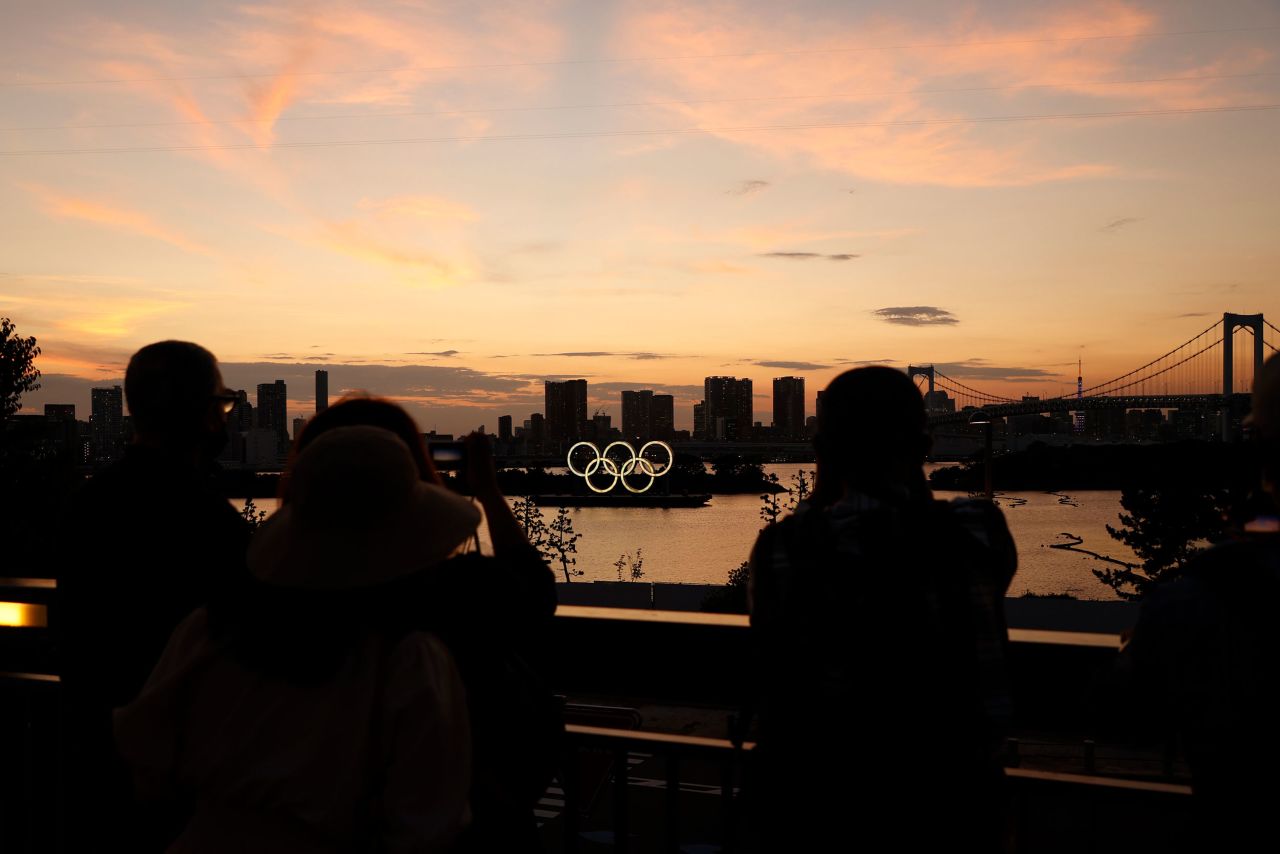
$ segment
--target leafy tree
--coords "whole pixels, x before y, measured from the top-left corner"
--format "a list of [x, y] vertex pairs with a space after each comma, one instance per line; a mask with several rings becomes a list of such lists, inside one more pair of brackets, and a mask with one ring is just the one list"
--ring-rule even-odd
[[542, 556], [545, 560], [551, 560], [554, 555], [549, 551], [547, 546], [548, 530], [541, 510], [535, 501], [527, 497], [516, 498], [512, 505], [513, 513], [517, 521], [521, 526], [527, 539]]
[[[772, 489], [760, 495], [761, 502], [760, 517], [768, 526], [777, 522], [784, 512], [784, 504], [779, 498], [779, 492]], [[774, 473], [769, 473], [764, 479], [771, 486], [779, 486], [779, 477]]]
[[559, 564], [567, 582], [571, 581], [573, 576], [585, 575], [584, 571], [576, 568], [576, 543], [582, 536], [574, 531], [572, 516], [567, 508], [559, 507], [556, 515], [547, 526], [546, 546], [553, 562]]
[[635, 554], [635, 558], [630, 565], [630, 573], [632, 581], [637, 581], [644, 577], [643, 564], [644, 560], [642, 547], [638, 547]]
[[701, 603], [701, 608], [704, 612], [746, 614], [748, 610], [747, 591], [749, 576], [749, 563], [745, 561], [728, 573], [727, 583], [706, 596]]
[[805, 501], [812, 493], [815, 480], [815, 473], [811, 471], [807, 473], [802, 469], [791, 476], [792, 487], [787, 488], [788, 495], [787, 509], [794, 511], [801, 501]]
[[25, 338], [15, 334], [15, 326], [9, 318], [0, 316], [0, 423], [4, 422], [21, 410], [21, 397], [25, 392], [39, 390], [41, 372], [33, 366], [35, 359], [41, 352], [34, 337]]
[[1227, 515], [1232, 499], [1231, 490], [1168, 486], [1157, 488], [1146, 487], [1123, 489], [1121, 497], [1120, 527], [1107, 526], [1108, 533], [1114, 539], [1130, 547], [1142, 562], [1136, 566], [1113, 566], [1091, 570], [1095, 576], [1124, 599], [1138, 599], [1163, 575], [1177, 570], [1210, 544], [1224, 539], [1228, 529]]
[[268, 513], [264, 510], [259, 510], [253, 498], [248, 497], [240, 514], [249, 526], [251, 532], [256, 532], [261, 525], [268, 517]]
[[[619, 581], [638, 581], [644, 576], [643, 565], [643, 548], [637, 548], [634, 559], [627, 553], [622, 553], [614, 563]], [[624, 577], [624, 570], [629, 570], [629, 575]]]

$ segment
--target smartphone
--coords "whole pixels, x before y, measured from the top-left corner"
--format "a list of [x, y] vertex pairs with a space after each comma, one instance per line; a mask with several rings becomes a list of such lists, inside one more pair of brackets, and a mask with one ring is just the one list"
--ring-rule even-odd
[[428, 449], [433, 463], [438, 471], [464, 471], [466, 462], [466, 448], [464, 442], [429, 442]]
[[471, 494], [466, 475], [466, 448], [464, 442], [428, 442], [428, 452], [436, 469], [440, 473], [446, 487], [466, 496]]

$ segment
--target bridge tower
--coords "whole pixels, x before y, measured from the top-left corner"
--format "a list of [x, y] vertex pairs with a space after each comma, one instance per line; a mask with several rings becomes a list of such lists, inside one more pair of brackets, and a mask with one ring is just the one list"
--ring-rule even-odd
[[1222, 432], [1223, 440], [1232, 439], [1232, 415], [1231, 408], [1234, 380], [1234, 331], [1239, 328], [1248, 328], [1253, 334], [1254, 377], [1258, 376], [1264, 363], [1264, 314], [1249, 315], [1224, 313], [1222, 346], [1223, 360], [1223, 375]]
[[935, 391], [935, 369], [933, 365], [925, 366], [916, 366], [912, 365], [907, 368], [907, 375], [913, 382], [917, 376], [922, 376], [927, 378], [928, 388], [928, 392], [931, 393]]
[[1233, 358], [1234, 354], [1233, 341], [1234, 333], [1237, 328], [1247, 328], [1253, 333], [1254, 365], [1255, 378], [1260, 372], [1264, 361], [1264, 314], [1247, 315], [1224, 313], [1223, 324], [1223, 397], [1229, 399], [1233, 393]]

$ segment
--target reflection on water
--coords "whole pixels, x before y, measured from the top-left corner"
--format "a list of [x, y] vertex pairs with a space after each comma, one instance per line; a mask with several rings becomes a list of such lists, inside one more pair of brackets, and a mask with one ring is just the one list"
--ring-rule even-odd
[[[577, 545], [577, 568], [585, 572], [581, 580], [618, 580], [614, 565], [620, 556], [643, 548], [645, 581], [723, 583], [729, 571], [746, 559], [761, 524], [759, 495], [716, 495], [707, 506], [693, 509], [583, 508], [573, 511], [574, 527], [582, 536]], [[1132, 552], [1109, 537], [1104, 526], [1117, 523], [1120, 493], [1116, 491], [998, 493], [996, 499], [1005, 514], [1019, 551], [1019, 570], [1009, 593], [1067, 593], [1085, 599], [1112, 599], [1115, 595], [1091, 575], [1090, 568], [1104, 565], [1081, 548], [1109, 558], [1132, 562]], [[767, 465], [783, 485], [790, 485], [792, 474], [812, 466], [795, 464]], [[1070, 550], [1053, 547], [1064, 542], [1064, 533], [1081, 539], [1080, 549]], [[277, 506], [273, 499], [256, 499], [258, 508], [272, 513]], [[938, 492], [938, 498], [963, 497], [962, 493]], [[487, 537], [482, 536], [482, 549], [488, 550]]]

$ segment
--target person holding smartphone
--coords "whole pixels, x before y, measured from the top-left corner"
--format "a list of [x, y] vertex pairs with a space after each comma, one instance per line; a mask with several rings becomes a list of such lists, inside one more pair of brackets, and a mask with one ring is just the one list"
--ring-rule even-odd
[[[556, 608], [555, 578], [539, 553], [529, 542], [498, 486], [492, 450], [488, 437], [475, 432], [454, 448], [457, 459], [445, 463], [457, 467], [472, 499], [484, 513], [493, 554], [479, 554], [475, 537], [447, 558], [390, 582], [343, 594], [341, 605], [390, 626], [427, 630], [442, 640], [455, 659], [467, 692], [472, 744], [471, 824], [457, 843], [457, 851], [533, 851], [539, 848], [533, 809], [553, 775], [562, 724], [559, 705], [527, 652], [540, 646], [550, 627]], [[312, 417], [296, 440], [295, 457], [324, 435], [341, 427], [372, 426], [392, 431], [408, 447], [422, 482], [443, 483], [414, 419], [398, 404], [368, 396], [351, 396]], [[226, 615], [234, 623], [252, 609], [265, 614], [295, 605], [289, 592], [258, 584], [250, 595], [241, 598], [243, 607]], [[282, 507], [294, 501], [289, 475], [281, 483]], [[354, 505], [362, 496], [349, 496]]]

